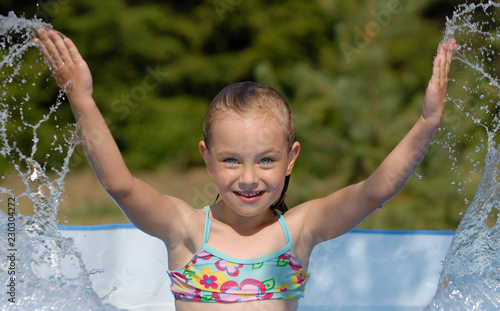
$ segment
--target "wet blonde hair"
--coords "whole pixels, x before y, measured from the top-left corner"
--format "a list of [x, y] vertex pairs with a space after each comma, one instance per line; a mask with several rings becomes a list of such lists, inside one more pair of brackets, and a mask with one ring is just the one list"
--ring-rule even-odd
[[[205, 145], [209, 150], [212, 142], [211, 130], [213, 126], [225, 113], [232, 112], [240, 115], [257, 114], [266, 114], [279, 120], [283, 127], [284, 134], [286, 138], [289, 151], [295, 141], [295, 130], [293, 122], [291, 109], [286, 101], [277, 90], [269, 86], [263, 84], [252, 82], [239, 82], [227, 86], [218, 93], [209, 106], [206, 114], [203, 126], [203, 132]], [[283, 213], [289, 210], [284, 201], [288, 185], [290, 175], [286, 175], [285, 184], [279, 199], [270, 207], [278, 210]]]

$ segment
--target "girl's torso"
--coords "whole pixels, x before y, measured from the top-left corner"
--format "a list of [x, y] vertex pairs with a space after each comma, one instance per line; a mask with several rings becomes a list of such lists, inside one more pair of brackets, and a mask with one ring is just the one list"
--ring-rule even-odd
[[[253, 308], [253, 300], [258, 300], [258, 306], [268, 305], [276, 310], [292, 310], [296, 307], [298, 298], [302, 296], [308, 276], [297, 255], [285, 220], [280, 214], [277, 221], [248, 237], [242, 237], [234, 232], [223, 232], [228, 227], [209, 219], [210, 208], [206, 206], [204, 229], [203, 244], [189, 261], [181, 268], [170, 270], [169, 275], [172, 281], [172, 291], [176, 298], [176, 305], [182, 310], [190, 310], [191, 307], [196, 308], [200, 302], [222, 302], [216, 304], [221, 308], [228, 302], [244, 302], [238, 304], [238, 308]], [[221, 246], [224, 251], [220, 251], [211, 245]], [[249, 259], [238, 259], [234, 257], [241, 257]], [[234, 310], [235, 304], [229, 304]], [[255, 254], [264, 256], [257, 258]]]

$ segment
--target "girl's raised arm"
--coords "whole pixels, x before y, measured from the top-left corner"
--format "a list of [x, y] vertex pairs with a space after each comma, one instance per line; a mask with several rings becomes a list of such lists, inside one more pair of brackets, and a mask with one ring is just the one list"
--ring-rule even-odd
[[133, 224], [142, 230], [165, 241], [167, 235], [182, 223], [179, 218], [180, 210], [189, 207], [187, 203], [175, 198], [161, 194], [149, 185], [133, 176], [128, 169], [107, 125], [92, 96], [93, 88], [90, 70], [74, 44], [69, 38], [63, 38], [57, 31], [46, 29], [39, 29], [39, 38], [35, 39], [34, 43], [44, 56], [44, 62], [50, 69], [58, 85], [65, 90], [77, 123], [79, 133], [85, 153], [102, 186], [120, 207]]
[[372, 174], [364, 181], [342, 189], [324, 198], [304, 203], [306, 213], [304, 228], [306, 235], [311, 238], [310, 243], [314, 245], [322, 241], [336, 237], [349, 231], [356, 226], [375, 210], [397, 194], [421, 162], [443, 118], [449, 68], [455, 48], [455, 40], [451, 39], [447, 42], [440, 44], [437, 55], [433, 64], [433, 73], [426, 92], [422, 115], [410, 131]]

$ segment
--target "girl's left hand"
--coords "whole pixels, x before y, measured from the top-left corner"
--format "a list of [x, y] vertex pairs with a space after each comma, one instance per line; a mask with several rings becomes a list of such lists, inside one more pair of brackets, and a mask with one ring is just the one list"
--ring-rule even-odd
[[444, 114], [444, 107], [448, 81], [448, 75], [452, 58], [453, 55], [456, 49], [456, 40], [453, 38], [446, 42], [442, 42], [439, 46], [437, 55], [434, 60], [432, 77], [428, 85], [425, 97], [423, 109], [423, 118], [427, 120], [438, 118], [440, 123]]

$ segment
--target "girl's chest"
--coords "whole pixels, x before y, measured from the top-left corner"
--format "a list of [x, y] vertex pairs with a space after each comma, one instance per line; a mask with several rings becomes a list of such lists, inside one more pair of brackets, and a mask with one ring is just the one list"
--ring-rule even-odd
[[282, 228], [278, 223], [268, 226], [252, 234], [247, 235], [243, 235], [237, 232], [233, 229], [225, 225], [212, 222], [207, 245], [221, 253], [231, 257], [245, 260], [258, 258], [267, 256], [286, 246], [288, 244]]

